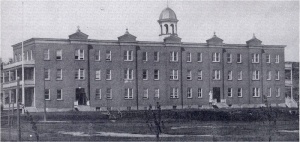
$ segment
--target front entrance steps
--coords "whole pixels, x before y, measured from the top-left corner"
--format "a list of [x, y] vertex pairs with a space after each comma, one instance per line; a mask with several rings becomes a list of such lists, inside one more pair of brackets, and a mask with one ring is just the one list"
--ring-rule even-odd
[[76, 105], [78, 106], [74, 106], [74, 109], [77, 111], [92, 111], [92, 108], [88, 105]]
[[298, 104], [294, 99], [290, 97], [286, 97], [285, 99], [285, 103], [288, 108], [298, 108]]
[[228, 108], [229, 107], [225, 102], [221, 102], [219, 103], [214, 103], [213, 106], [217, 108]]

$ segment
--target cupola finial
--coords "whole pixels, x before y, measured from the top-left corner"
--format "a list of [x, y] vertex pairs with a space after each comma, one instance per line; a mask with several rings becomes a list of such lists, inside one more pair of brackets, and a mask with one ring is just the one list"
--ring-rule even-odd
[[214, 30], [214, 37], [216, 37], [216, 32]]
[[77, 32], [80, 32], [80, 26], [78, 24], [77, 28]]
[[125, 34], [129, 34], [128, 29], [126, 26], [126, 30]]
[[257, 38], [255, 36], [255, 33], [253, 33], [253, 38]]

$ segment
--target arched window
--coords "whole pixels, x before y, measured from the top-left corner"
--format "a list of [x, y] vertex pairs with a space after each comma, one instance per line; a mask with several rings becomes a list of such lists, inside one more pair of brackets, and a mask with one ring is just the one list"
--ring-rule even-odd
[[166, 29], [166, 34], [170, 33], [168, 31], [168, 25], [166, 24], [164, 25]]
[[174, 33], [174, 26], [175, 25], [171, 24], [172, 32], [173, 35]]
[[162, 25], [160, 25], [161, 31], [161, 35], [163, 32]]

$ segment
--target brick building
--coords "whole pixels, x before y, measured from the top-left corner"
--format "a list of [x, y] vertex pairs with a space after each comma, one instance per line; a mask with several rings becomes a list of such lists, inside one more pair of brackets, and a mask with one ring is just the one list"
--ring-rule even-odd
[[[16, 77], [22, 78], [22, 61], [24, 64], [24, 90], [19, 87], [20, 101], [29, 111], [42, 111], [45, 103], [48, 111], [58, 111], [69, 110], [75, 107], [84, 110], [103, 110], [110, 109], [114, 110], [145, 109], [150, 105], [155, 105], [158, 101], [164, 109], [201, 108], [208, 108], [210, 100], [213, 104], [223, 103], [233, 107], [255, 107], [262, 106], [266, 100], [274, 106], [284, 102], [285, 79], [284, 66], [284, 45], [265, 45], [254, 36], [244, 44], [226, 44], [215, 34], [204, 43], [195, 43], [181, 42], [181, 38], [177, 34], [177, 25], [178, 21], [175, 13], [171, 8], [167, 8], [162, 11], [158, 21], [161, 31], [159, 37], [163, 40], [159, 42], [147, 41], [138, 41], [135, 36], [126, 31], [118, 40], [99, 40], [89, 39], [88, 35], [78, 30], [67, 39], [41, 38], [34, 38], [24, 41], [24, 55], [22, 60], [22, 43], [13, 45], [14, 57], [14, 63], [3, 66], [3, 89], [4, 109], [9, 102], [16, 102], [17, 83]], [[23, 81], [19, 81], [22, 86]]]

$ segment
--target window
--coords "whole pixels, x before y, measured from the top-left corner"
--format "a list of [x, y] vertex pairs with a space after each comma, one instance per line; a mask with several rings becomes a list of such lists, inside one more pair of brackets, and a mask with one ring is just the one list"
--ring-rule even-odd
[[198, 93], [198, 98], [202, 98], [202, 88], [198, 88], [197, 95]]
[[111, 52], [112, 51], [108, 50], [106, 52], [106, 61], [111, 61]]
[[[21, 54], [18, 54], [19, 58], [19, 61], [22, 61], [22, 57]], [[48, 53], [49, 53], [49, 52], [48, 51]], [[48, 55], [49, 57], [49, 54]], [[49, 60], [49, 59], [48, 58], [48, 60]]]
[[154, 60], [155, 62], [159, 62], [159, 52], [154, 52]]
[[108, 69], [106, 71], [106, 80], [111, 80], [111, 71], [112, 70]]
[[232, 71], [228, 71], [228, 80], [232, 80]]
[[238, 88], [238, 97], [242, 97], [242, 88]]
[[84, 50], [82, 49], [79, 49], [75, 50], [75, 60], [84, 60]]
[[187, 80], [192, 80], [192, 71], [191, 70], [187, 70]]
[[252, 54], [252, 63], [259, 63], [259, 54]]
[[95, 55], [95, 61], [100, 61], [101, 59], [101, 51], [100, 50], [96, 50]]
[[270, 63], [271, 62], [270, 58], [270, 54], [267, 54], [266, 57], [266, 63]]
[[44, 49], [44, 60], [50, 60], [49, 51], [49, 49]]
[[127, 80], [133, 80], [133, 70], [128, 68], [124, 70], [124, 79]]
[[24, 55], [26, 57], [23, 59], [28, 61], [29, 59], [29, 51], [26, 51], [26, 56]]
[[187, 52], [186, 57], [187, 55], [187, 60], [186, 58], [187, 62], [191, 62], [192, 61], [192, 57], [190, 56], [192, 56], [190, 52]]
[[276, 97], [280, 97], [281, 92], [280, 94], [280, 88], [277, 87], [276, 90]]
[[144, 89], [143, 92], [143, 99], [148, 99], [148, 89]]
[[112, 99], [112, 89], [111, 88], [107, 88], [106, 91], [106, 99]]
[[202, 62], [202, 53], [197, 53], [197, 62]]
[[57, 69], [56, 74], [56, 80], [62, 80], [62, 69]]
[[156, 69], [154, 71], [154, 80], [159, 80], [159, 71], [160, 70]]
[[80, 80], [84, 79], [85, 78], [85, 74], [84, 69], [78, 69], [75, 73], [75, 79]]
[[213, 80], [220, 80], [220, 70], [213, 70]]
[[227, 63], [232, 63], [232, 54], [228, 53], [227, 54]]
[[279, 55], [276, 55], [275, 59], [275, 63], [279, 63]]
[[280, 72], [278, 71], [276, 71], [275, 78], [276, 80], [280, 80]]
[[232, 97], [232, 88], [228, 88], [228, 92], [227, 90], [228, 94], [228, 97]]
[[62, 49], [58, 49], [57, 51], [56, 49], [56, 60], [62, 60]]
[[147, 52], [143, 52], [142, 55], [142, 60], [144, 61], [148, 61], [148, 59]]
[[253, 93], [253, 97], [259, 97], [260, 95], [260, 88], [253, 88], [253, 92], [251, 93]]
[[242, 63], [242, 54], [237, 54], [237, 63]]
[[267, 80], [271, 80], [271, 71], [267, 71]]
[[187, 88], [187, 98], [192, 98], [192, 88]]
[[212, 62], [220, 62], [220, 53], [213, 53], [212, 58]]
[[170, 75], [170, 80], [178, 80], [178, 70], [171, 70]]
[[178, 98], [178, 88], [171, 88], [170, 93], [170, 98]]
[[30, 60], [33, 60], [33, 52], [34, 51], [30, 50]]
[[45, 88], [44, 93], [45, 100], [50, 100], [50, 89], [46, 89]]
[[57, 100], [62, 100], [63, 98], [62, 89], [57, 89]]
[[95, 92], [95, 99], [101, 99], [101, 89], [96, 89]]
[[159, 89], [156, 88], [155, 91], [154, 98], [159, 98]]
[[126, 88], [125, 91], [125, 96], [124, 94], [125, 98], [126, 99], [133, 99], [133, 89], [131, 88]]
[[198, 70], [197, 76], [198, 74], [197, 78], [198, 80], [202, 80], [202, 70]]
[[124, 61], [133, 61], [133, 51], [131, 50], [128, 50], [124, 51]]
[[253, 71], [252, 81], [253, 80], [259, 80], [259, 72], [260, 71], [257, 70]]
[[270, 88], [268, 88], [268, 92], [267, 97], [271, 97], [272, 95], [272, 89]]
[[241, 72], [240, 70], [238, 73], [238, 80], [242, 80], [243, 74], [242, 70]]
[[178, 52], [173, 51], [171, 52], [170, 53], [170, 61], [173, 62], [177, 62], [178, 60]]
[[95, 75], [95, 80], [101, 80], [101, 70], [96, 70]]
[[142, 74], [143, 72], [142, 76], [143, 74], [143, 80], [148, 80], [148, 70], [145, 69], [144, 68]]
[[44, 69], [44, 79], [46, 80], [50, 80], [50, 69]]

